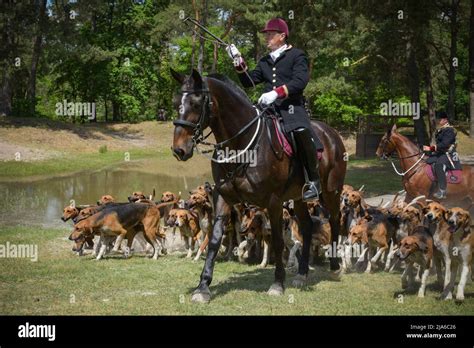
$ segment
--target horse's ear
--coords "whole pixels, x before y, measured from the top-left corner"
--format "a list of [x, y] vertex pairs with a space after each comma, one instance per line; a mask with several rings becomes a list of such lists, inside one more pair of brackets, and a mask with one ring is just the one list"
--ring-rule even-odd
[[195, 69], [193, 69], [191, 76], [192, 76], [194, 83], [194, 87], [195, 89], [199, 89], [201, 88], [203, 83], [202, 78], [198, 71]]
[[177, 72], [173, 69], [170, 66], [170, 70], [171, 74], [175, 80], [181, 84], [183, 84], [184, 83], [185, 75]]
[[397, 131], [397, 127], [395, 123], [391, 129], [391, 133], [396, 133]]

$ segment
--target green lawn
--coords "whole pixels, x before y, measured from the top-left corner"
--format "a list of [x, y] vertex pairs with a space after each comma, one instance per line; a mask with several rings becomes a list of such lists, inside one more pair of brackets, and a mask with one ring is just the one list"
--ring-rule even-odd
[[[412, 294], [403, 296], [401, 301], [397, 294], [400, 289], [400, 275], [383, 273], [367, 274], [354, 273], [343, 276], [341, 281], [331, 281], [325, 268], [318, 268], [310, 273], [309, 286], [303, 290], [292, 288], [288, 280], [285, 295], [277, 298], [264, 294], [273, 280], [273, 267], [263, 269], [234, 262], [217, 262], [212, 286], [213, 300], [207, 305], [190, 303], [190, 294], [199, 278], [203, 262], [194, 263], [177, 255], [164, 256], [155, 261], [137, 255], [126, 261], [118, 256], [99, 261], [93, 260], [90, 256], [78, 257], [71, 252], [71, 243], [66, 239], [68, 231], [21, 227], [0, 227], [0, 243], [38, 244], [39, 258], [36, 263], [26, 259], [0, 259], [0, 315], [74, 315], [78, 314], [119, 315], [203, 315], [207, 314], [214, 315], [350, 315], [470, 315], [474, 314], [474, 286], [469, 282], [466, 288], [466, 301], [460, 305], [450, 301], [437, 301], [438, 292], [429, 285], [426, 298], [420, 299]], [[428, 284], [434, 284], [434, 277], [430, 276]], [[287, 279], [291, 281], [292, 274]]]
[[0, 180], [5, 180], [23, 178], [34, 176], [46, 176], [68, 174], [85, 170], [95, 170], [103, 168], [107, 166], [119, 164], [127, 160], [135, 160], [159, 155], [160, 156], [167, 155], [164, 151], [162, 153], [152, 149], [133, 149], [129, 151], [111, 151], [103, 153], [79, 153], [71, 155], [63, 155], [59, 157], [46, 160], [33, 162], [13, 161], [5, 161], [0, 163]]
[[[364, 185], [365, 185], [364, 191], [366, 192], [366, 197], [388, 194], [394, 194], [403, 189], [401, 178], [394, 171], [389, 161], [383, 161], [379, 159], [371, 159], [367, 160], [355, 159], [350, 159], [348, 163], [346, 178], [345, 182], [353, 186], [357, 189]], [[397, 160], [394, 164], [399, 168], [400, 168]]]

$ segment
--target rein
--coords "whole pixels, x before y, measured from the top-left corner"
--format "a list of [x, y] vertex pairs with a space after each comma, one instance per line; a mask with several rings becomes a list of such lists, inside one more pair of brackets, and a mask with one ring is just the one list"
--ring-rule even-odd
[[[255, 107], [257, 112], [257, 116], [255, 117], [248, 123], [235, 135], [230, 138], [219, 143], [214, 144], [210, 143], [202, 143], [208, 145], [212, 145], [215, 150], [201, 151], [198, 146], [198, 143], [195, 143], [194, 145], [198, 153], [202, 155], [212, 161], [219, 164], [224, 163], [228, 163], [236, 158], [244, 155], [250, 149], [260, 131], [261, 127], [262, 117], [263, 119], [262, 113]], [[237, 150], [236, 154], [219, 160], [211, 156], [206, 155], [206, 153], [215, 151], [221, 149], [223, 145], [237, 138], [253, 125], [258, 120], [256, 131], [247, 145], [244, 150]], [[209, 134], [213, 133], [211, 131]]]
[[[422, 155], [410, 168], [403, 172], [399, 172], [396, 167], [393, 161], [391, 159], [390, 161], [391, 163], [393, 168], [397, 175], [402, 176], [404, 176], [417, 166], [423, 159], [425, 157], [425, 153], [422, 154]], [[416, 155], [402, 158], [399, 159], [404, 159], [412, 157], [419, 155], [419, 153]]]
[[[400, 176], [404, 176], [414, 169], [418, 164], [422, 161], [426, 154], [424, 152], [421, 156], [412, 166], [405, 171], [403, 172], [399, 172], [394, 163], [391, 159], [391, 154], [387, 154], [385, 151], [387, 143], [391, 140], [386, 140], [384, 143], [382, 151], [384, 156], [386, 159], [390, 159], [391, 164], [396, 174]], [[410, 155], [403, 157], [399, 157], [400, 161], [401, 160], [412, 158], [420, 155], [422, 153], [420, 152]]]
[[[260, 111], [258, 107], [254, 106], [257, 114], [253, 119], [244, 126], [234, 135], [230, 138], [218, 143], [212, 143], [203, 141], [206, 139], [212, 134], [212, 129], [208, 134], [204, 136], [204, 130], [209, 126], [211, 115], [211, 108], [212, 102], [210, 99], [210, 91], [208, 88], [207, 83], [203, 80], [205, 88], [197, 90], [184, 90], [182, 93], [192, 94], [203, 93], [204, 97], [199, 118], [197, 123], [185, 120], [179, 119], [173, 121], [173, 125], [192, 128], [194, 132], [192, 138], [193, 146], [197, 151], [200, 154], [214, 162], [219, 164], [228, 163], [248, 152], [257, 137], [262, 127], [262, 123], [265, 111], [271, 106], [263, 107]], [[250, 141], [243, 151], [237, 150], [235, 155], [219, 159], [206, 155], [207, 153], [222, 149], [224, 145], [236, 139], [247, 131], [247, 130], [258, 121], [256, 130]], [[201, 151], [198, 146], [200, 144], [212, 146], [215, 149], [211, 150]]]

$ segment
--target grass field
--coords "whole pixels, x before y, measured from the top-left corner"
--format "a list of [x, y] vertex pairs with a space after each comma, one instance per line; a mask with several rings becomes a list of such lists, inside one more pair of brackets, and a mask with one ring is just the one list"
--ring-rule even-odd
[[330, 281], [326, 267], [311, 271], [308, 288], [301, 290], [290, 286], [293, 275], [287, 274], [287, 288], [284, 296], [276, 298], [265, 294], [273, 279], [273, 266], [263, 269], [234, 262], [217, 261], [211, 290], [214, 299], [207, 305], [190, 303], [190, 294], [197, 283], [204, 261], [194, 263], [180, 255], [161, 256], [156, 262], [138, 255], [126, 260], [117, 255], [97, 262], [89, 256], [79, 257], [70, 252], [71, 242], [67, 240], [67, 231], [21, 227], [0, 227], [0, 244], [37, 244], [39, 252], [38, 262], [33, 262], [28, 259], [0, 259], [0, 314], [12, 315], [239, 315], [474, 315], [474, 286], [469, 282], [466, 288], [466, 301], [461, 304], [436, 299], [439, 293], [433, 288], [435, 278], [430, 275], [426, 298], [420, 299], [414, 294], [400, 294], [400, 275], [384, 273], [365, 274], [353, 273], [344, 275], [340, 281]]

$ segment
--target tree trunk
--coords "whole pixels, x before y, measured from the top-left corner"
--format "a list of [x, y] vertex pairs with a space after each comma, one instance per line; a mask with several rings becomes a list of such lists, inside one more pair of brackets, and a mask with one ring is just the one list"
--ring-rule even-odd
[[0, 70], [1, 85], [0, 86], [0, 116], [12, 116], [12, 97], [13, 93], [12, 88], [12, 73], [16, 49], [14, 37], [14, 32], [12, 29], [12, 23], [14, 20], [13, 16], [7, 18], [2, 35], [0, 35], [0, 43], [4, 51], [6, 48], [5, 55], [0, 56], [0, 63], [2, 67]]
[[433, 143], [433, 138], [436, 128], [436, 111], [434, 97], [432, 82], [432, 78], [430, 66], [425, 66], [426, 71], [425, 72], [425, 79], [426, 99], [428, 112], [429, 124], [429, 137]]
[[105, 123], [109, 122], [108, 121], [108, 105], [107, 100], [106, 98], [104, 102], [105, 116]]
[[218, 52], [218, 45], [216, 44], [214, 44], [213, 51], [213, 60], [211, 72], [214, 73], [216, 73], [217, 68]]
[[[412, 42], [412, 37], [407, 42], [407, 66], [410, 95], [412, 103], [420, 103], [420, 84], [419, 71], [416, 60], [415, 48]], [[418, 146], [427, 145], [427, 136], [424, 122], [423, 117], [420, 112], [419, 118], [415, 119], [414, 120], [415, 135], [417, 139]]]
[[[198, 71], [202, 76], [204, 61], [204, 57], [205, 41], [203, 37], [201, 35], [200, 40], [200, 42], [198, 60]], [[208, 8], [207, 0], [202, 0], [202, 7], [203, 5], [202, 12], [202, 19], [201, 24], [206, 27], [207, 21], [207, 6]]]
[[34, 42], [32, 58], [29, 78], [27, 90], [27, 98], [29, 102], [29, 109], [30, 115], [35, 115], [36, 97], [36, 81], [37, 69], [42, 48], [42, 43], [44, 31], [45, 21], [45, 16], [47, 0], [42, 0], [39, 5], [38, 14], [38, 20]]
[[450, 120], [455, 119], [455, 90], [456, 86], [455, 77], [457, 67], [453, 62], [456, 57], [457, 51], [457, 41], [458, 29], [457, 16], [459, 4], [459, 0], [452, 0], [451, 7], [450, 25], [451, 35], [450, 51], [449, 66], [449, 72], [448, 76], [449, 86], [448, 96], [447, 113]]
[[474, 0], [471, 0], [470, 26], [469, 35], [469, 86], [470, 108], [470, 138], [474, 138]]
[[[194, 26], [194, 31], [192, 37], [192, 47], [191, 64], [191, 68], [194, 68], [195, 64], [196, 41], [196, 32], [200, 29], [196, 26]], [[192, 0], [192, 6], [194, 10], [195, 14], [195, 17], [196, 21], [199, 21], [199, 11], [196, 5], [196, 1], [194, 0]]]
[[118, 122], [120, 119], [120, 106], [118, 102], [113, 100], [112, 103], [112, 118], [113, 122]]
[[12, 116], [12, 94], [11, 75], [10, 77], [11, 70], [8, 65], [3, 71], [1, 83], [0, 98], [0, 116]]

